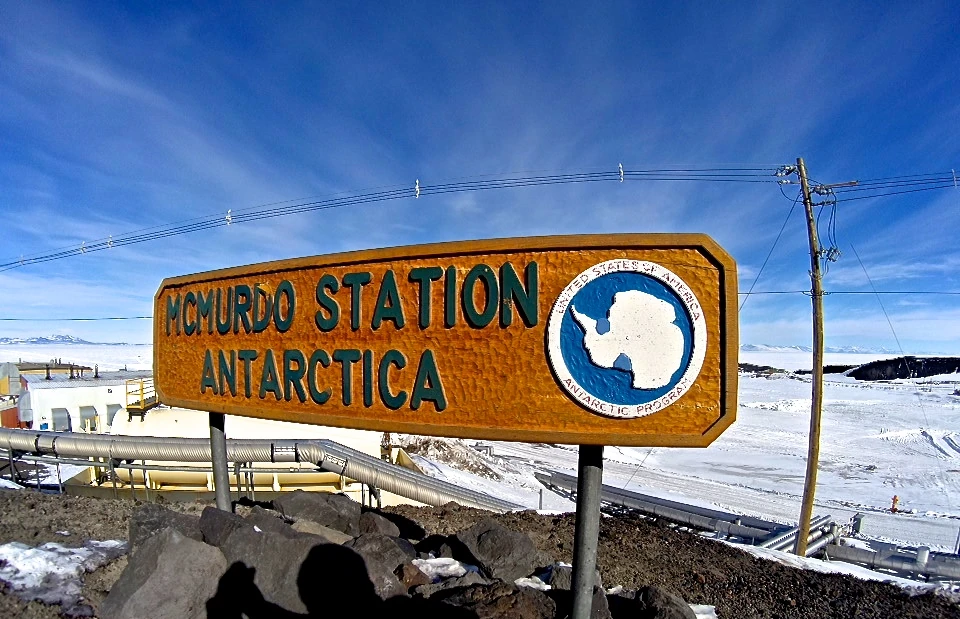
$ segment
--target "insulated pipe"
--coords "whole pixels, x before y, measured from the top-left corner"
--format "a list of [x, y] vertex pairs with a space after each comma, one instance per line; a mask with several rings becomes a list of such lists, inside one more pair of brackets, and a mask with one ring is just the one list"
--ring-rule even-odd
[[[643, 496], [627, 492], [615, 492], [610, 486], [605, 486], [601, 495], [602, 501], [627, 507], [680, 524], [703, 530], [715, 531], [725, 535], [750, 539], [761, 539], [769, 536], [770, 530], [747, 526], [691, 512], [696, 508], [689, 510], [669, 506], [634, 497]], [[576, 490], [575, 478], [561, 474], [544, 475], [536, 474], [537, 479], [543, 483], [553, 484], [571, 490]], [[673, 505], [683, 505], [675, 502], [669, 502]], [[575, 480], [571, 485], [570, 480]]]
[[922, 565], [915, 560], [901, 555], [885, 556], [873, 551], [846, 546], [831, 546], [827, 552], [829, 558], [862, 564], [868, 567], [896, 570], [902, 572], [915, 573], [949, 579], [960, 579], [960, 563], [955, 561], [949, 562], [936, 560], [937, 556], [930, 557], [926, 564]]
[[836, 541], [839, 535], [835, 532], [832, 531], [823, 535], [818, 539], [812, 543], [809, 543], [806, 550], [806, 557], [811, 557], [825, 546]]
[[[776, 550], [781, 550], [794, 545], [799, 530], [799, 526], [794, 528], [773, 539], [760, 544], [758, 546]], [[807, 539], [809, 543], [823, 536], [822, 528], [832, 523], [832, 516], [828, 515], [818, 517], [811, 522], [810, 527], [811, 532]]]
[[[310, 462], [321, 468], [424, 504], [438, 506], [452, 501], [465, 506], [501, 512], [519, 509], [523, 506], [417, 473], [328, 440], [308, 441], [284, 440], [227, 440], [227, 457], [230, 462]], [[111, 461], [142, 460], [192, 462], [211, 462], [210, 440], [166, 437], [142, 437], [44, 432], [0, 428], [0, 449], [43, 455], [104, 458]]]
[[[792, 543], [798, 533], [799, 527], [794, 527], [786, 531], [759, 544], [759, 547], [774, 549], [778, 549], [785, 544]], [[830, 519], [830, 516], [820, 516], [813, 520], [810, 527], [815, 528], [821, 526]]]
[[[702, 516], [708, 519], [732, 522], [739, 520], [741, 525], [752, 528], [760, 529], [764, 531], [763, 537], [769, 536], [770, 531], [780, 528], [780, 524], [767, 521], [757, 518], [714, 509], [691, 505], [647, 495], [605, 485], [604, 490], [604, 500], [612, 502], [619, 501], [619, 497], [625, 497], [646, 503], [674, 509]], [[536, 478], [542, 483], [555, 485], [570, 490], [576, 489], [577, 477], [558, 472], [552, 472], [548, 474], [536, 473]]]

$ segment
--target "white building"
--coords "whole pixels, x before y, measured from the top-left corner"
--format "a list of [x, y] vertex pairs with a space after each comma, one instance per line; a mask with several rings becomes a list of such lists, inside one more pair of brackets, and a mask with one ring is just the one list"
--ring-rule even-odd
[[127, 381], [146, 381], [152, 385], [152, 371], [116, 371], [112, 372], [98, 372], [93, 375], [78, 376], [31, 374], [20, 374], [21, 392], [19, 407], [19, 420], [35, 430], [87, 432], [107, 432], [112, 425], [116, 413], [127, 406]]

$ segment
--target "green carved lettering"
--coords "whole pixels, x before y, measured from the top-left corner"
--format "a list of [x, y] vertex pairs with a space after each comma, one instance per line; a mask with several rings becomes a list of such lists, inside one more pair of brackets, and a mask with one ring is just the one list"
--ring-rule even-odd
[[[202, 291], [197, 293], [198, 324], [202, 318], [206, 318], [207, 324], [207, 333], [212, 335], [214, 319], [213, 308], [214, 294], [212, 288], [205, 296]], [[199, 334], [202, 332], [202, 328], [198, 328], [196, 332]]]
[[393, 321], [396, 329], [402, 329], [406, 323], [394, 272], [387, 269], [383, 278], [376, 303], [371, 325], [374, 330], [379, 330], [383, 320]]
[[[280, 282], [277, 288], [274, 306], [274, 321], [277, 329], [280, 333], [284, 333], [289, 330], [293, 323], [295, 312], [296, 303], [295, 292], [292, 283], [286, 279]], [[286, 316], [282, 316], [282, 308], [286, 306]], [[282, 297], [287, 302], [281, 303]]]
[[252, 368], [252, 362], [259, 356], [255, 350], [244, 349], [238, 352], [238, 358], [243, 362], [244, 372], [244, 391], [246, 399], [252, 396], [251, 384]]
[[267, 348], [264, 359], [264, 364], [261, 378], [259, 394], [259, 399], [265, 399], [268, 392], [273, 393], [278, 402], [283, 397], [273, 351]]
[[538, 325], [538, 263], [531, 261], [525, 269], [525, 285], [521, 283], [518, 275], [513, 265], [508, 262], [502, 265], [500, 271], [500, 324], [504, 327], [511, 326], [513, 319], [513, 307], [517, 308], [520, 317], [526, 327], [532, 327]]
[[444, 321], [444, 326], [447, 328], [455, 327], [457, 314], [457, 269], [454, 265], [446, 268], [446, 275], [444, 284], [445, 288]]
[[237, 391], [236, 370], [236, 365], [237, 355], [236, 351], [230, 351], [229, 363], [222, 348], [219, 352], [218, 367], [219, 365], [219, 393], [224, 394], [229, 390], [232, 396], [236, 396]]
[[[306, 402], [306, 394], [302, 382], [307, 369], [307, 364], [303, 354], [300, 350], [284, 350], [283, 363], [283, 371], [284, 399], [289, 402], [292, 398], [292, 391], [295, 392], [300, 402]], [[293, 367], [295, 362], [296, 368]]]
[[[254, 285], [252, 306], [253, 322], [253, 332], [258, 333], [263, 332], [269, 325], [271, 320], [273, 309], [273, 298], [268, 291], [261, 287], [260, 283]], [[263, 307], [262, 316], [260, 311], [261, 299]]]
[[252, 302], [252, 295], [249, 286], [241, 284], [234, 287], [234, 317], [233, 330], [235, 334], [239, 332], [240, 325], [242, 322], [245, 333], [250, 333], [252, 329], [252, 325], [250, 319], [250, 313]]
[[374, 363], [373, 356], [373, 351], [369, 350], [363, 350], [362, 371], [363, 403], [365, 407], [369, 407], [373, 405], [374, 384], [373, 375], [373, 367]]
[[228, 287], [226, 291], [226, 300], [225, 305], [222, 301], [222, 290], [218, 288], [216, 292], [216, 313], [215, 311], [217, 332], [221, 335], [229, 333], [232, 324], [234, 295], [232, 287]]
[[180, 333], [180, 316], [181, 300], [179, 292], [175, 298], [171, 295], [167, 297], [165, 328], [167, 337], [171, 334], [171, 323], [175, 324], [175, 332], [178, 336]]
[[361, 360], [361, 351], [357, 349], [339, 349], [334, 351], [332, 357], [334, 361], [341, 363], [342, 371], [342, 401], [345, 406], [351, 405], [352, 401], [352, 365]]
[[184, 296], [182, 310], [183, 333], [188, 336], [193, 334], [198, 328], [198, 322], [190, 322], [188, 311], [189, 306], [192, 305], [195, 309], [197, 306], [197, 301], [195, 293], [193, 291], [189, 291]]
[[[465, 317], [469, 325], [474, 328], [482, 328], [487, 326], [497, 314], [499, 293], [496, 275], [490, 267], [484, 264], [477, 264], [470, 270], [464, 280], [461, 295], [461, 300]], [[483, 309], [479, 310], [476, 305], [475, 289], [478, 281], [483, 284]]]
[[334, 329], [338, 325], [340, 314], [340, 308], [338, 303], [330, 294], [335, 293], [340, 289], [339, 281], [331, 275], [325, 274], [319, 279], [316, 289], [316, 300], [322, 309], [316, 312], [315, 317], [315, 322], [318, 328], [324, 332], [328, 332]]
[[392, 365], [400, 370], [406, 366], [407, 360], [403, 353], [392, 349], [387, 351], [381, 359], [379, 364], [378, 377], [378, 391], [380, 399], [386, 407], [392, 410], [396, 410], [402, 407], [405, 403], [407, 399], [407, 392], [402, 390], [395, 395], [391, 393], [389, 385], [389, 370]]
[[442, 268], [438, 266], [431, 267], [419, 267], [411, 269], [409, 276], [409, 281], [419, 283], [419, 320], [418, 324], [421, 329], [426, 329], [431, 324], [431, 302], [432, 282], [441, 279], [444, 272]]
[[309, 360], [308, 376], [308, 385], [312, 400], [317, 404], [325, 404], [329, 399], [331, 395], [330, 387], [323, 391], [320, 391], [317, 384], [317, 376], [318, 364], [325, 368], [329, 367], [331, 362], [330, 358], [324, 350], [318, 349], [312, 353]]
[[214, 394], [218, 394], [214, 365], [211, 352], [208, 348], [205, 352], [200, 388], [201, 394], [205, 394], [207, 388], [212, 389]]
[[432, 401], [437, 412], [441, 412], [446, 408], [447, 403], [440, 375], [435, 360], [433, 351], [428, 349], [422, 353], [411, 398], [410, 405], [413, 410], [418, 410], [424, 401]]
[[357, 331], [360, 327], [362, 316], [362, 288], [372, 281], [372, 273], [368, 272], [358, 272], [356, 273], [349, 273], [343, 276], [343, 285], [350, 288], [351, 292], [351, 330]]

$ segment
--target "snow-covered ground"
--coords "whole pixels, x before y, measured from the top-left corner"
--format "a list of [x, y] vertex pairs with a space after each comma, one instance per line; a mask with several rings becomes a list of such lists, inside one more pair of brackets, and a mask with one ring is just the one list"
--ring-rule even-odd
[[153, 361], [152, 345], [135, 345], [125, 344], [109, 345], [87, 344], [0, 344], [0, 362], [30, 362], [45, 363], [55, 359], [62, 359], [63, 363], [73, 363], [92, 367], [96, 364], [102, 370], [114, 371], [125, 368], [129, 370], [151, 370]]
[[[960, 386], [960, 376], [866, 384], [837, 375], [828, 375], [825, 390], [819, 479], [815, 512], [846, 520], [858, 512], [865, 513], [864, 532], [872, 538], [954, 551], [960, 530], [960, 396], [952, 395]], [[804, 478], [809, 418], [810, 377], [783, 374], [770, 377], [740, 376], [738, 421], [706, 449], [630, 448], [606, 447], [605, 484], [785, 522], [798, 520]], [[533, 507], [540, 507], [539, 489], [531, 474], [541, 470], [576, 471], [577, 447], [487, 441], [495, 455], [487, 460], [501, 478], [480, 477], [430, 460], [421, 463], [429, 474]], [[150, 368], [150, 346], [80, 346], [4, 345], [0, 347], [0, 361], [33, 360], [58, 357], [103, 368], [122, 366]], [[741, 361], [791, 370], [811, 368], [810, 352], [763, 351], [741, 353]], [[826, 363], [852, 365], [897, 355], [827, 353]], [[547, 491], [543, 504], [544, 509], [572, 509], [572, 503]], [[902, 513], [889, 512], [893, 495], [899, 496]]]

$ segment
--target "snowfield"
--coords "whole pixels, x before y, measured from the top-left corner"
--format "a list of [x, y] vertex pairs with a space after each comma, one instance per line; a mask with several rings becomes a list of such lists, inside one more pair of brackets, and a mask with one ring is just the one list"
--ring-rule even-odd
[[152, 370], [153, 358], [152, 345], [110, 344], [52, 344], [0, 343], [0, 362], [28, 362], [45, 363], [55, 359], [62, 359], [63, 363], [72, 363], [92, 367], [97, 364], [101, 370], [113, 371], [122, 369], [135, 370]]
[[[815, 514], [829, 514], [842, 521], [864, 512], [863, 532], [871, 538], [910, 545], [930, 545], [934, 550], [954, 551], [960, 530], [960, 396], [953, 394], [960, 386], [960, 375], [866, 384], [837, 374], [826, 376], [819, 475]], [[606, 447], [604, 484], [784, 522], [797, 522], [803, 488], [809, 419], [810, 376], [780, 373], [767, 376], [740, 375], [738, 418], [735, 424], [706, 449]], [[432, 459], [429, 453], [416, 459], [428, 474], [535, 508], [540, 507], [539, 485], [533, 477], [534, 472], [554, 470], [576, 473], [577, 446], [483, 441], [494, 451], [492, 456], [475, 453], [495, 474], [480, 476]], [[150, 368], [151, 346], [0, 345], [0, 361], [35, 360], [53, 357], [103, 368]], [[741, 353], [741, 362], [793, 370], [811, 368], [810, 352], [757, 351]], [[827, 353], [827, 364], [853, 365], [897, 355]], [[543, 496], [544, 510], [571, 510], [573, 503], [548, 491]], [[890, 513], [893, 495], [898, 495], [901, 513]]]

